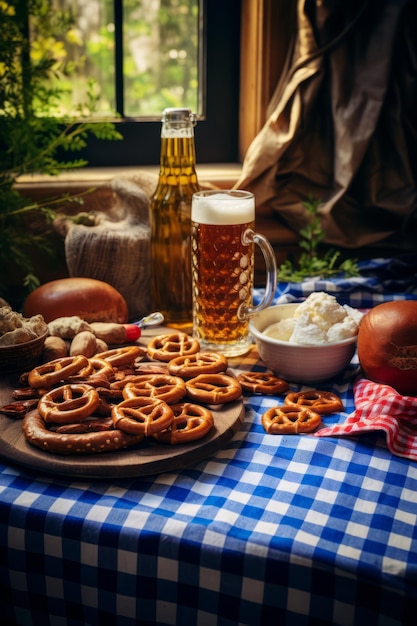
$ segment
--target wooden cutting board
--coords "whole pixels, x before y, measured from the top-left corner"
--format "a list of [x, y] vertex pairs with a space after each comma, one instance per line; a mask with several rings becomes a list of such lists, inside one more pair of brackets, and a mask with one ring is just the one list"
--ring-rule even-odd
[[[215, 407], [209, 407], [213, 414], [214, 428], [201, 440], [178, 446], [172, 446], [151, 441], [143, 442], [136, 447], [118, 452], [112, 452], [94, 455], [66, 456], [44, 452], [28, 443], [22, 433], [22, 422], [0, 414], [0, 456], [8, 461], [40, 472], [82, 479], [94, 479], [136, 477], [173, 471], [196, 463], [211, 455], [226, 444], [240, 428], [245, 412], [243, 401], [239, 400]], [[16, 384], [16, 377], [0, 377], [0, 407], [12, 401], [12, 391]], [[141, 343], [146, 343], [146, 337], [143, 337]], [[166, 332], [164, 328], [157, 334]], [[156, 330], [152, 329], [152, 334], [156, 334]]]
[[[179, 446], [170, 446], [152, 441], [141, 443], [137, 447], [122, 451], [92, 455], [68, 456], [54, 455], [43, 451], [29, 444], [23, 436], [21, 419], [16, 421], [0, 414], [0, 456], [12, 463], [42, 472], [82, 479], [89, 479], [135, 477], [173, 471], [196, 463], [211, 455], [226, 444], [239, 429], [244, 415], [244, 406], [242, 401], [237, 401], [212, 410], [215, 426], [209, 434], [197, 442]], [[1, 398], [10, 397], [5, 391], [5, 382], [1, 381]]]

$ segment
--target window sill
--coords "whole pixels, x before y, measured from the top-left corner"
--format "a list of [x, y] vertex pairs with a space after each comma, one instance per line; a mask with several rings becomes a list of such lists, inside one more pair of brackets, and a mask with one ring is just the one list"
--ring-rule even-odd
[[[143, 172], [158, 174], [159, 166], [140, 166], [136, 167], [115, 167], [85, 168], [64, 172], [55, 177], [43, 175], [28, 175], [20, 177], [16, 186], [24, 195], [31, 196], [33, 192], [36, 197], [47, 195], [56, 195], [60, 193], [73, 193], [96, 186], [101, 185], [118, 176], [127, 176]], [[241, 164], [203, 164], [196, 167], [200, 183], [206, 183], [223, 188], [232, 187], [238, 179], [241, 171]]]
[[[119, 167], [85, 168], [64, 172], [55, 177], [40, 175], [22, 176], [17, 183], [16, 187], [22, 194], [32, 201], [39, 202], [48, 198], [58, 198], [66, 194], [75, 195], [104, 185], [114, 178], [121, 176], [131, 176], [146, 172], [158, 175], [159, 166], [138, 166], [136, 167]], [[278, 264], [284, 261], [289, 253], [298, 250], [298, 235], [290, 230], [275, 213], [270, 216], [257, 215], [256, 222], [257, 231], [267, 236], [274, 248]], [[238, 181], [241, 171], [241, 164], [237, 163], [225, 164], [202, 164], [196, 168], [200, 184], [206, 184], [225, 189], [230, 188]], [[42, 283], [66, 275], [65, 265], [54, 268], [50, 268], [48, 264], [37, 271]], [[257, 247], [256, 252], [255, 273], [257, 283], [264, 285], [264, 262], [261, 254]]]

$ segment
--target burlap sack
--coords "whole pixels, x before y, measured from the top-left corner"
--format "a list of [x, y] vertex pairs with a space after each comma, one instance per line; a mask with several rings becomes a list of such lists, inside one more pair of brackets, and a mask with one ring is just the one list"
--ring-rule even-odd
[[150, 235], [149, 212], [150, 198], [157, 182], [157, 177], [146, 177], [146, 181], [139, 177], [119, 177], [97, 189], [87, 196], [82, 211], [75, 216], [61, 215], [54, 220], [54, 227], [65, 239], [65, 250], [68, 272], [71, 277], [87, 277], [105, 281], [117, 289], [124, 297], [128, 306], [130, 320], [135, 320], [150, 312]]

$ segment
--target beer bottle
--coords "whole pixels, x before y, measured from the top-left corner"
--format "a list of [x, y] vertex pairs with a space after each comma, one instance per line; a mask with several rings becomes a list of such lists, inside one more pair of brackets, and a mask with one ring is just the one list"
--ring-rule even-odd
[[194, 137], [195, 115], [187, 108], [169, 108], [164, 110], [162, 119], [160, 165], [159, 178], [156, 190], [151, 201], [150, 215], [151, 233], [151, 296], [153, 309], [162, 312], [168, 326], [183, 328], [192, 323], [192, 291], [190, 238], [191, 240], [191, 206], [193, 193], [199, 190], [198, 181], [195, 166], [195, 152]]

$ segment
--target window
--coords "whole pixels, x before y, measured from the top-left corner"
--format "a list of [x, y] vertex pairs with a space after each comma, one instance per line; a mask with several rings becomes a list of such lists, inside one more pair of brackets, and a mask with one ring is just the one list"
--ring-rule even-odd
[[31, 20], [32, 55], [36, 58], [37, 44], [40, 50], [51, 48], [58, 62], [48, 82], [60, 89], [62, 94], [56, 114], [78, 115], [78, 107], [83, 105], [92, 80], [97, 100], [94, 117], [110, 116], [116, 111], [121, 117], [159, 120], [163, 109], [176, 106], [191, 108], [195, 113], [201, 114], [204, 70], [203, 63], [205, 45], [203, 28], [204, 3], [200, 0], [47, 0], [52, 4], [54, 20], [65, 25], [62, 37], [57, 29], [45, 30], [45, 21], [36, 17]]
[[[240, 0], [123, 0], [54, 0], [59, 7], [73, 9], [83, 28], [74, 29], [74, 37], [80, 38], [73, 50], [75, 66], [77, 62], [76, 55], [85, 52], [86, 61], [81, 66], [83, 71], [72, 79], [82, 95], [90, 70], [91, 76], [100, 84], [102, 109], [97, 112], [106, 116], [110, 110], [117, 110], [121, 116], [115, 122], [124, 139], [120, 142], [104, 142], [92, 138], [81, 156], [87, 160], [90, 166], [127, 166], [159, 163], [161, 112], [167, 106], [188, 106], [199, 115], [195, 133], [198, 162], [236, 162], [238, 158], [239, 62], [240, 54]], [[175, 10], [187, 10], [188, 23], [182, 22], [182, 29], [172, 26], [171, 19]], [[154, 86], [163, 77], [165, 86], [159, 90], [145, 85], [151, 74]], [[72, 102], [61, 103], [66, 110], [71, 110]], [[148, 20], [147, 27], [141, 19], [145, 10]], [[141, 65], [148, 70], [142, 73], [138, 70]], [[171, 46], [170, 37], [178, 37]], [[102, 66], [104, 80], [98, 73]], [[159, 36], [159, 48], [154, 49]], [[192, 62], [186, 64], [185, 57]]]
[[[183, 2], [198, 2], [205, 44], [203, 57], [204, 67], [197, 96], [199, 104], [199, 120], [196, 130], [197, 159], [199, 163], [234, 163], [242, 161], [250, 143], [262, 126], [266, 118], [267, 107], [284, 66], [296, 24], [296, 4], [291, 0], [177, 0], [179, 5]], [[92, 166], [138, 166], [147, 164], [156, 165], [159, 160], [160, 111], [157, 117], [137, 119], [134, 115], [134, 99], [142, 97], [137, 95], [137, 87], [130, 88], [129, 69], [123, 81], [128, 85], [128, 107], [124, 95], [116, 97], [112, 94], [116, 107], [126, 115], [116, 122], [125, 141], [107, 143], [92, 139], [81, 155]], [[141, 0], [53, 0], [63, 5], [83, 3], [86, 10], [93, 11], [93, 17], [103, 30], [114, 24], [114, 37], [122, 37], [123, 15], [129, 20], [130, 10], [142, 4]], [[116, 78], [116, 66], [123, 68], [122, 56], [111, 49], [111, 43], [107, 56], [102, 57], [99, 62], [110, 66]], [[97, 6], [97, 2], [108, 11], [100, 16], [91, 8]], [[89, 37], [88, 49], [94, 51], [94, 37]], [[158, 3], [175, 2], [175, 0], [146, 0]], [[124, 12], [119, 10], [122, 4], [128, 8]]]

